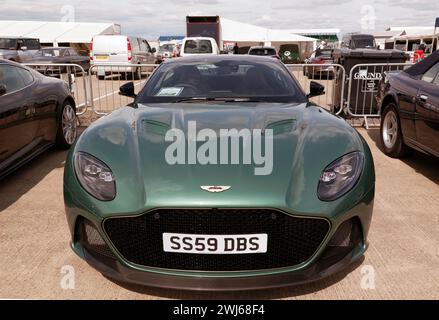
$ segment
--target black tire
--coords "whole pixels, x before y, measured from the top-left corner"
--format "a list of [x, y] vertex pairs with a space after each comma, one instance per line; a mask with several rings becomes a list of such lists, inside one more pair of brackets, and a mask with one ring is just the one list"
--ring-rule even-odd
[[393, 158], [401, 158], [410, 154], [411, 150], [408, 146], [405, 145], [402, 133], [400, 120], [398, 112], [395, 103], [389, 103], [385, 108], [382, 114], [381, 120], [380, 137], [382, 147], [385, 154]]
[[56, 148], [65, 150], [68, 149], [72, 146], [75, 141], [77, 137], [77, 119], [75, 111], [76, 110], [74, 105], [71, 101], [67, 100], [63, 103], [60, 114], [60, 118], [58, 122], [57, 134], [56, 139]]

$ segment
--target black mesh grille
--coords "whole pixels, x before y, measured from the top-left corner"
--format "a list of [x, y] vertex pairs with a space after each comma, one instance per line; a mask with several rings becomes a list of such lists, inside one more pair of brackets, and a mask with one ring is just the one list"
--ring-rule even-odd
[[115, 257], [111, 250], [104, 241], [95, 227], [91, 222], [86, 219], [81, 218], [77, 224], [77, 230], [76, 232], [78, 239], [82, 246], [91, 251], [108, 257]]
[[[254, 209], [241, 209], [237, 210], [219, 209], [163, 209], [153, 211], [138, 217], [114, 218], [105, 221], [104, 227], [109, 237], [124, 258], [133, 263], [145, 266], [161, 268], [185, 270], [216, 271], [236, 271], [270, 269], [297, 265], [306, 261], [314, 254], [325, 238], [330, 228], [329, 222], [323, 219], [301, 218], [292, 217], [276, 210]], [[268, 234], [268, 253], [257, 254], [225, 255], [197, 255], [182, 253], [168, 253], [163, 251], [162, 233], [171, 233], [219, 235]]]

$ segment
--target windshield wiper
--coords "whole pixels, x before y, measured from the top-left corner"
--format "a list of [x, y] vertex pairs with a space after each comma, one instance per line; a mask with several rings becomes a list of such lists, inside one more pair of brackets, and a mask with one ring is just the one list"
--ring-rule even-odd
[[196, 97], [192, 98], [186, 98], [175, 101], [175, 103], [192, 102], [209, 102], [213, 101], [228, 102], [232, 103], [237, 102], [266, 102], [266, 101], [258, 99], [256, 99], [248, 97], [214, 97], [216, 98], [210, 97]]

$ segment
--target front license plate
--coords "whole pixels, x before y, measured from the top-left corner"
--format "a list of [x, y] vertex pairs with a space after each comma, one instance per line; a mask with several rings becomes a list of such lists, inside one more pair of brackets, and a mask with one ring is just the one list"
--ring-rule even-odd
[[187, 234], [165, 233], [163, 235], [163, 247], [165, 252], [177, 253], [198, 254], [230, 255], [235, 254], [248, 254], [267, 253], [268, 234], [238, 235], [195, 235]]

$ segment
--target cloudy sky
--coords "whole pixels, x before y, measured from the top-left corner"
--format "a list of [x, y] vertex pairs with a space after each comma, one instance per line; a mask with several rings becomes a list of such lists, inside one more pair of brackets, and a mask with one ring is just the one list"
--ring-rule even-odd
[[153, 39], [160, 35], [176, 35], [185, 33], [185, 15], [218, 15], [231, 19], [261, 26], [280, 29], [287, 28], [340, 28], [343, 32], [365, 30], [374, 30], [379, 31], [391, 26], [405, 26], [434, 25], [435, 18], [439, 16], [439, 0], [278, 0], [274, 1], [262, 0], [104, 0], [72, 0], [68, 1], [56, 0], [0, 0], [0, 20], [26, 20], [100, 22], [112, 22], [121, 24], [123, 33], [134, 35], [140, 35]]

